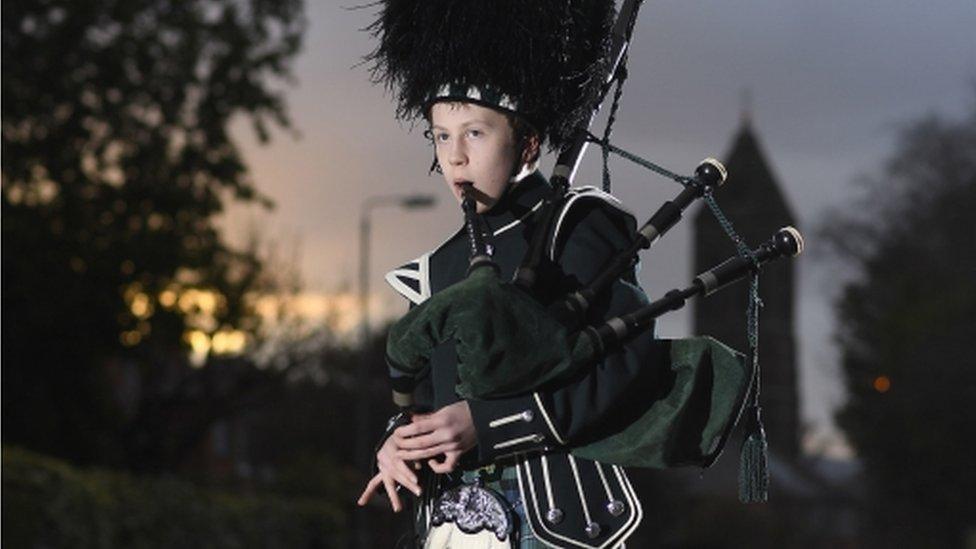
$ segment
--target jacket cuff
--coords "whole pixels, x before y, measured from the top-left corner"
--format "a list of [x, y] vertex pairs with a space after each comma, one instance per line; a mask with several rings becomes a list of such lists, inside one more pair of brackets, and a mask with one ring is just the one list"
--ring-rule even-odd
[[479, 463], [488, 463], [512, 455], [550, 449], [562, 444], [562, 438], [552, 430], [548, 415], [541, 406], [541, 402], [535, 394], [502, 399], [485, 400], [471, 399], [467, 400], [477, 435]]
[[389, 377], [392, 389], [392, 399], [394, 403], [401, 411], [412, 408], [414, 404], [413, 390], [416, 388], [417, 380], [416, 376], [412, 376], [405, 373], [405, 369], [399, 366], [388, 356], [385, 357], [388, 368]]

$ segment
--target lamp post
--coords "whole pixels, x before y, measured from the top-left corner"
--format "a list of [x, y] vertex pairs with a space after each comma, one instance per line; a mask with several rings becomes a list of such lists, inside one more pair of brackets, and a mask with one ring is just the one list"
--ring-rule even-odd
[[[362, 358], [357, 374], [358, 396], [356, 406], [356, 464], [362, 471], [366, 471], [371, 461], [371, 439], [377, 434], [369, 432], [370, 417], [369, 394], [369, 358], [368, 346], [371, 328], [369, 318], [369, 297], [371, 218], [372, 211], [380, 207], [397, 207], [405, 209], [419, 209], [432, 207], [436, 202], [434, 195], [420, 194], [409, 195], [388, 195], [368, 197], [363, 203], [360, 214], [359, 255], [359, 301], [361, 317], [361, 332]], [[357, 515], [357, 545], [363, 548], [370, 547], [369, 530], [366, 520], [365, 513], [361, 511]]]

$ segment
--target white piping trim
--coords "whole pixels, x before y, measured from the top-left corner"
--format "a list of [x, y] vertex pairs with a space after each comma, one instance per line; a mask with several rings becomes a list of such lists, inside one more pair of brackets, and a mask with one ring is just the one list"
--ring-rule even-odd
[[[546, 492], [548, 507], [547, 511], [550, 510], [555, 509], [554, 497], [553, 495], [550, 474], [548, 464], [548, 460], [546, 455], [541, 455], [541, 461], [543, 473], [543, 478]], [[542, 516], [541, 519], [546, 520], [546, 516]]]
[[520, 495], [523, 501], [524, 509], [530, 530], [537, 539], [546, 546], [553, 547], [552, 545], [546, 542], [541, 538], [533, 525], [530, 512], [528, 508], [529, 501], [526, 495], [531, 493], [533, 507], [536, 509], [536, 515], [541, 520], [545, 519], [538, 514], [538, 506], [535, 497], [535, 488], [529, 480], [529, 491], [526, 490], [523, 478], [522, 466], [525, 465], [528, 471], [527, 461], [524, 457], [520, 457], [515, 465]]
[[[401, 292], [398, 286], [394, 285], [390, 277], [393, 272], [387, 274], [385, 278], [390, 285], [399, 293], [415, 304], [420, 304], [432, 295], [432, 291], [430, 281], [430, 269], [429, 267], [430, 257], [444, 246], [464, 230], [463, 226], [449, 236], [432, 250], [407, 264], [417, 264], [418, 273], [417, 278], [420, 282], [420, 286], [419, 301], [415, 301], [405, 294]], [[408, 287], [415, 296], [419, 294]]]
[[418, 259], [419, 267], [419, 275], [421, 295], [424, 300], [430, 298], [432, 293], [431, 289], [429, 271], [429, 265], [430, 253], [425, 253]]
[[536, 171], [535, 163], [530, 164], [525, 162], [521, 167], [520, 171], [515, 175], [510, 178], [510, 183], [518, 183]]
[[606, 493], [608, 503], [614, 501], [614, 497], [601, 465], [599, 462], [594, 461], [596, 468]]
[[[406, 278], [416, 280], [420, 280], [419, 270], [413, 270], [400, 268], [390, 272], [402, 278]], [[413, 263], [410, 264], [413, 265]]]
[[589, 197], [598, 198], [610, 205], [628, 214], [633, 216], [633, 213], [627, 208], [614, 196], [595, 187], [589, 186], [572, 189], [573, 196], [566, 202], [561, 211], [555, 227], [549, 253], [550, 259], [555, 260], [556, 245], [558, 241], [558, 237], [561, 226], [573, 203], [579, 199]]
[[593, 521], [588, 508], [586, 496], [582, 486], [577, 465], [574, 456], [567, 454], [568, 459], [574, 479], [580, 500], [580, 502], [584, 515], [587, 527], [594, 522]]
[[491, 428], [495, 428], [518, 421], [523, 421], [528, 422], [532, 420], [532, 415], [531, 410], [524, 410], [524, 411], [513, 414], [490, 421], [488, 426]]
[[[387, 273], [384, 278], [389, 285], [398, 293], [417, 306], [431, 296], [431, 292], [429, 272], [429, 264], [430, 252], [403, 266]], [[401, 278], [419, 281], [419, 292], [403, 282]]]
[[545, 439], [543, 435], [537, 433], [520, 437], [501, 442], [493, 445], [493, 449], [502, 449], [526, 442], [541, 442]]
[[[432, 295], [429, 264], [430, 257], [464, 230], [463, 226], [432, 250], [407, 265], [417, 264], [417, 271], [399, 268], [389, 272], [384, 277], [388, 284], [398, 293], [417, 306]], [[545, 200], [539, 200], [531, 210], [519, 218], [492, 232], [492, 236], [497, 236], [523, 222], [542, 206]], [[396, 277], [398, 276], [418, 280], [420, 284], [420, 292], [415, 291]]]
[[565, 446], [566, 442], [559, 434], [554, 427], [554, 425], [550, 417], [543, 406], [538, 392], [534, 392], [533, 396], [538, 407], [547, 425], [557, 442]]
[[625, 540], [633, 533], [643, 520], [643, 511], [642, 506], [624, 470], [620, 466], [612, 465], [611, 468], [615, 473], [620, 484], [624, 491], [624, 498], [632, 509], [630, 514], [633, 521], [632, 523], [627, 522], [621, 528], [620, 533], [622, 534], [621, 541]]
[[[639, 515], [642, 519], [642, 511], [631, 486], [630, 493], [625, 495], [630, 505], [628, 511], [630, 517], [618, 531], [599, 546], [583, 543], [577, 540], [563, 536], [551, 530], [545, 523], [544, 516], [539, 509], [536, 491], [529, 460], [526, 460], [517, 465], [517, 469], [520, 493], [524, 502], [528, 502], [526, 495], [531, 496], [531, 501], [540, 525], [545, 533], [570, 545], [587, 549], [604, 549], [608, 547], [615, 547], [632, 534], [640, 519], [632, 524], [632, 520]], [[529, 520], [530, 528], [538, 540], [550, 547], [560, 547], [547, 541], [541, 537], [533, 524], [533, 520]], [[526, 477], [523, 481], [522, 468], [519, 464], [524, 466]], [[529, 492], [526, 492], [525, 484], [528, 484]]]
[[[535, 483], [532, 478], [531, 469], [528, 460], [524, 464], [526, 470], [527, 482], [531, 492], [532, 502], [535, 512], [535, 516], [539, 519], [539, 523], [547, 534], [553, 537], [578, 547], [587, 548], [590, 547], [575, 540], [558, 534], [551, 530], [545, 525], [544, 516], [540, 512], [538, 505], [538, 500], [535, 489]], [[548, 546], [558, 548], [559, 546], [546, 542], [543, 538], [539, 536], [532, 525], [532, 520], [528, 520], [536, 538], [544, 543]], [[521, 469], [520, 467], [519, 474], [520, 491], [524, 496], [525, 492], [522, 482]]]
[[502, 233], [512, 228], [522, 222], [538, 209], [541, 207], [544, 201], [540, 199], [530, 211], [525, 214], [521, 217], [498, 229], [493, 232], [491, 236], [497, 236]]
[[[398, 269], [385, 274], [385, 281], [398, 293], [414, 304], [418, 304], [424, 301], [422, 294], [416, 291], [398, 278], [408, 272]], [[412, 275], [405, 278], [414, 278]], [[422, 290], [422, 281], [421, 288]]]

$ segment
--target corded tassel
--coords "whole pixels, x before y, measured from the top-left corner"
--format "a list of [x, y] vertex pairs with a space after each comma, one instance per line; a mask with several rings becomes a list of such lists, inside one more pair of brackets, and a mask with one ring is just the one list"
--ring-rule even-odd
[[739, 498], [742, 503], [762, 503], [767, 501], [768, 495], [769, 475], [768, 470], [767, 443], [761, 419], [761, 408], [757, 406], [749, 406], [747, 413], [746, 433], [743, 441], [740, 458], [739, 485]]

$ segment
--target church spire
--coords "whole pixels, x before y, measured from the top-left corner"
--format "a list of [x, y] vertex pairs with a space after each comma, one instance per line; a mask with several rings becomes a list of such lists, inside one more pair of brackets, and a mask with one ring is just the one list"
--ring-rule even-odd
[[746, 87], [742, 89], [740, 96], [741, 105], [740, 116], [740, 123], [743, 128], [751, 126], [752, 120], [752, 93], [750, 88]]

